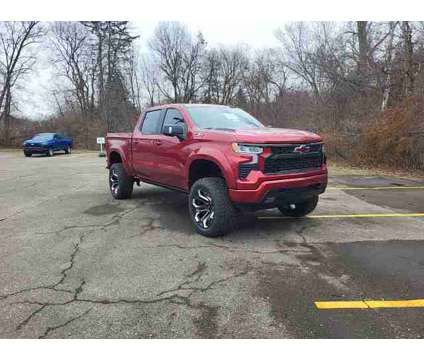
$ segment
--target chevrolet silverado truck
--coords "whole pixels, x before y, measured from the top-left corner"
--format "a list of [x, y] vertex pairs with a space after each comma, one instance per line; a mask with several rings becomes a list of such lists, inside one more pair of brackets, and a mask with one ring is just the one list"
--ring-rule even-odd
[[302, 217], [313, 211], [317, 205], [319, 195], [325, 191], [327, 184], [326, 158], [321, 137], [311, 132], [291, 129], [269, 128], [243, 110], [229, 106], [202, 104], [168, 104], [147, 109], [141, 115], [132, 133], [108, 133], [106, 139], [107, 167], [109, 171], [109, 185], [112, 196], [116, 199], [126, 199], [131, 197], [134, 183], [146, 182], [187, 193], [190, 218], [196, 231], [205, 236], [212, 237], [224, 235], [233, 229], [238, 217], [246, 210], [251, 211], [269, 208], [278, 208], [285, 217]]

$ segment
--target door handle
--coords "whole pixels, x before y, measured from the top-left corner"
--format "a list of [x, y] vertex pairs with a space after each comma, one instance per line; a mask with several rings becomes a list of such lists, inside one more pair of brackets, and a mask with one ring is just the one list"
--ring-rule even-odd
[[158, 146], [162, 145], [162, 141], [160, 140], [153, 140], [154, 144]]

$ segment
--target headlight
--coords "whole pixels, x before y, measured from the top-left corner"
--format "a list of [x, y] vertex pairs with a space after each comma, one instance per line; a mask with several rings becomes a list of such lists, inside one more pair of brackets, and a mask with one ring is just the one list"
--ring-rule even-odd
[[232, 146], [234, 152], [242, 154], [260, 154], [263, 152], [263, 148], [259, 146], [251, 145], [247, 144], [243, 144], [233, 143]]

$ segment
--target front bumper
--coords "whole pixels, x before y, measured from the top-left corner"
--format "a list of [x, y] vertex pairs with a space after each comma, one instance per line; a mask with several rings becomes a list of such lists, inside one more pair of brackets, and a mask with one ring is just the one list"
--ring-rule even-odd
[[[256, 184], [256, 188], [244, 189], [229, 189], [229, 196], [232, 202], [243, 204], [255, 204], [263, 207], [270, 206], [276, 203], [289, 202], [295, 200], [299, 201], [300, 199], [310, 197], [324, 192], [326, 188], [328, 179], [326, 167], [323, 167], [320, 171], [316, 171], [309, 173], [301, 173], [293, 174], [289, 177], [266, 180], [265, 177], [260, 179], [261, 181]], [[251, 183], [249, 187], [254, 186]]]
[[24, 153], [39, 154], [43, 153], [47, 153], [49, 149], [46, 147], [36, 146], [32, 146], [34, 147], [24, 147], [23, 149]]

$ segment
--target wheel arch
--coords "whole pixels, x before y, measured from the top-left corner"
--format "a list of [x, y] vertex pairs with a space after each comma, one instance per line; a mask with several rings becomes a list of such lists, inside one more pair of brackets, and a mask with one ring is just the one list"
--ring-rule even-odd
[[114, 148], [108, 151], [107, 162], [107, 168], [109, 168], [115, 163], [122, 163], [126, 171], [130, 174], [131, 170], [128, 163], [127, 158], [123, 152], [118, 149]]
[[223, 178], [229, 188], [233, 186], [231, 179], [232, 179], [229, 175], [231, 170], [229, 166], [226, 162], [220, 161], [217, 157], [205, 154], [198, 154], [197, 156], [193, 156], [190, 160], [187, 165], [186, 171], [187, 177], [187, 188], [190, 189], [194, 182], [201, 178], [215, 176]]

